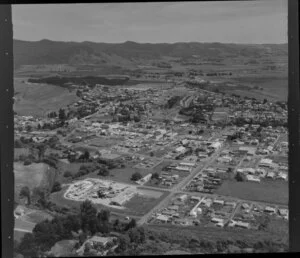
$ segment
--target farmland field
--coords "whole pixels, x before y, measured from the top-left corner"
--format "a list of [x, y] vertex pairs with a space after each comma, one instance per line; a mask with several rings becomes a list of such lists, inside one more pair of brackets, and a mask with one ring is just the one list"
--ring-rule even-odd
[[75, 92], [71, 92], [64, 88], [52, 85], [33, 84], [31, 85], [24, 83], [22, 79], [16, 78], [14, 81], [15, 99], [14, 106], [14, 110], [20, 115], [33, 115], [42, 117], [46, 115], [51, 110], [57, 111], [59, 108], [64, 107], [78, 100], [78, 98], [75, 94]]
[[288, 204], [288, 184], [287, 182], [271, 180], [265, 180], [260, 183], [250, 182], [246, 182], [226, 181], [217, 189], [216, 194], [230, 196], [247, 200], [266, 202], [281, 204]]
[[236, 90], [236, 92], [233, 88], [234, 93], [239, 94], [245, 96], [259, 98], [259, 99], [266, 98], [272, 100], [276, 100], [285, 101], [287, 100], [287, 96], [288, 90], [287, 91], [288, 84], [288, 80], [287, 75], [282, 74], [284, 75], [280, 76], [266, 76], [252, 77], [252, 76], [236, 78], [236, 82], [241, 83], [247, 85], [257, 86], [263, 88], [263, 90], [256, 90], [246, 91]]

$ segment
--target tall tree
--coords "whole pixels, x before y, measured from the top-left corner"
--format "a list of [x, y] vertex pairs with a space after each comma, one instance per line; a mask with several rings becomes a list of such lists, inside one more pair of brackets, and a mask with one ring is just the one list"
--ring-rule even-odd
[[64, 121], [66, 118], [65, 110], [63, 109], [59, 109], [59, 113], [58, 116], [60, 120]]
[[90, 225], [96, 221], [97, 210], [96, 209], [89, 200], [85, 200], [80, 206], [80, 210], [81, 226], [84, 231], [90, 230]]
[[30, 190], [28, 186], [26, 186], [22, 187], [22, 188], [19, 195], [21, 198], [26, 197], [28, 202], [27, 202], [29, 206], [31, 203], [31, 195]]

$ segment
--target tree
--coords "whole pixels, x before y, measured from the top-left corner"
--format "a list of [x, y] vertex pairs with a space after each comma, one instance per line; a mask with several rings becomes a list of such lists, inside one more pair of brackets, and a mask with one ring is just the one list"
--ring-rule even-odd
[[70, 171], [65, 171], [64, 173], [64, 177], [71, 177], [72, 176], [72, 172]]
[[26, 197], [28, 201], [28, 205], [32, 204], [31, 203], [30, 192], [30, 190], [28, 186], [24, 186], [20, 191], [20, 195], [19, 193], [20, 198]]
[[231, 167], [230, 166], [227, 170], [228, 173], [232, 173], [233, 172], [233, 168]]
[[98, 214], [98, 216], [97, 216], [100, 221], [106, 223], [108, 223], [110, 219], [110, 211], [108, 210], [101, 210]]
[[159, 177], [159, 173], [156, 172], [152, 174], [151, 179], [157, 179], [158, 181]]
[[154, 156], [154, 152], [151, 151], [150, 153], [150, 157], [153, 157]]
[[38, 246], [36, 245], [34, 235], [30, 233], [26, 233], [22, 239], [18, 247], [18, 252], [25, 256], [26, 257], [37, 257], [38, 255]]
[[131, 179], [133, 181], [137, 181], [141, 179], [142, 177], [142, 175], [138, 172], [136, 172], [132, 174]]
[[134, 116], [134, 121], [136, 122], [140, 122], [141, 120], [141, 118], [137, 116]]
[[109, 171], [107, 167], [105, 166], [103, 166], [99, 168], [99, 170], [98, 175], [103, 176], [108, 176], [109, 175]]
[[269, 101], [266, 99], [265, 99], [263, 100], [263, 104], [265, 104]]
[[45, 152], [47, 148], [48, 147], [44, 144], [39, 144], [38, 146], [37, 144], [38, 156], [39, 161], [41, 161], [44, 157]]
[[137, 224], [135, 219], [132, 218], [127, 225], [126, 224], [125, 230], [128, 230], [136, 227]]
[[59, 109], [59, 113], [58, 116], [61, 121], [64, 121], [66, 118], [65, 110], [63, 109]]
[[80, 206], [80, 212], [81, 224], [81, 228], [85, 231], [90, 230], [93, 223], [95, 223], [96, 219], [97, 210], [96, 209], [89, 200], [85, 200]]
[[90, 157], [90, 153], [86, 150], [83, 155], [83, 159], [86, 161], [88, 161]]
[[235, 179], [239, 182], [247, 181], [246, 180], [245, 175], [242, 173], [241, 172], [237, 172], [236, 177], [235, 175]]
[[62, 189], [61, 184], [57, 181], [55, 181], [51, 190], [51, 193], [60, 191]]
[[22, 144], [21, 140], [15, 140], [14, 143], [14, 147], [17, 148], [22, 148]]

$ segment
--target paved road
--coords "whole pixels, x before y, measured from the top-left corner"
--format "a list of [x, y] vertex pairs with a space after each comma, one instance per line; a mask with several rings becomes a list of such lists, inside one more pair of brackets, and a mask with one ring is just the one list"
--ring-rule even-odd
[[188, 184], [191, 179], [197, 174], [205, 169], [213, 163], [216, 159], [223, 148], [222, 146], [221, 148], [214, 153], [211, 158], [209, 162], [208, 162], [203, 166], [202, 164], [198, 166], [185, 178], [171, 189], [169, 189], [170, 193], [170, 194], [154, 207], [147, 213], [143, 216], [141, 218], [137, 223], [139, 225], [146, 223], [153, 213], [158, 210], [162, 208], [165, 204], [169, 202], [173, 196], [177, 193], [180, 193], [182, 188], [187, 184]]

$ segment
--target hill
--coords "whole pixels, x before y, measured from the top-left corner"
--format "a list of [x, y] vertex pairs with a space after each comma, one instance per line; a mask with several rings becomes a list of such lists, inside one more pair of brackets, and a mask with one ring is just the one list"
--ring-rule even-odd
[[65, 42], [53, 41], [44, 39], [39, 41], [32, 41], [14, 40], [14, 63], [16, 68], [22, 65], [57, 64], [83, 65], [86, 64], [101, 64], [110, 65], [133, 66], [142, 60], [149, 60], [160, 59], [164, 57], [186, 58], [196, 56], [203, 58], [215, 58], [236, 57], [240, 56], [253, 58], [265, 56], [287, 56], [287, 44], [265, 44], [267, 45], [239, 44], [207, 43], [190, 42], [186, 43], [181, 42], [169, 44], [165, 43], [149, 44], [151, 43], [138, 43], [130, 41], [122, 43], [99, 43], [84, 41], [86, 42]]

